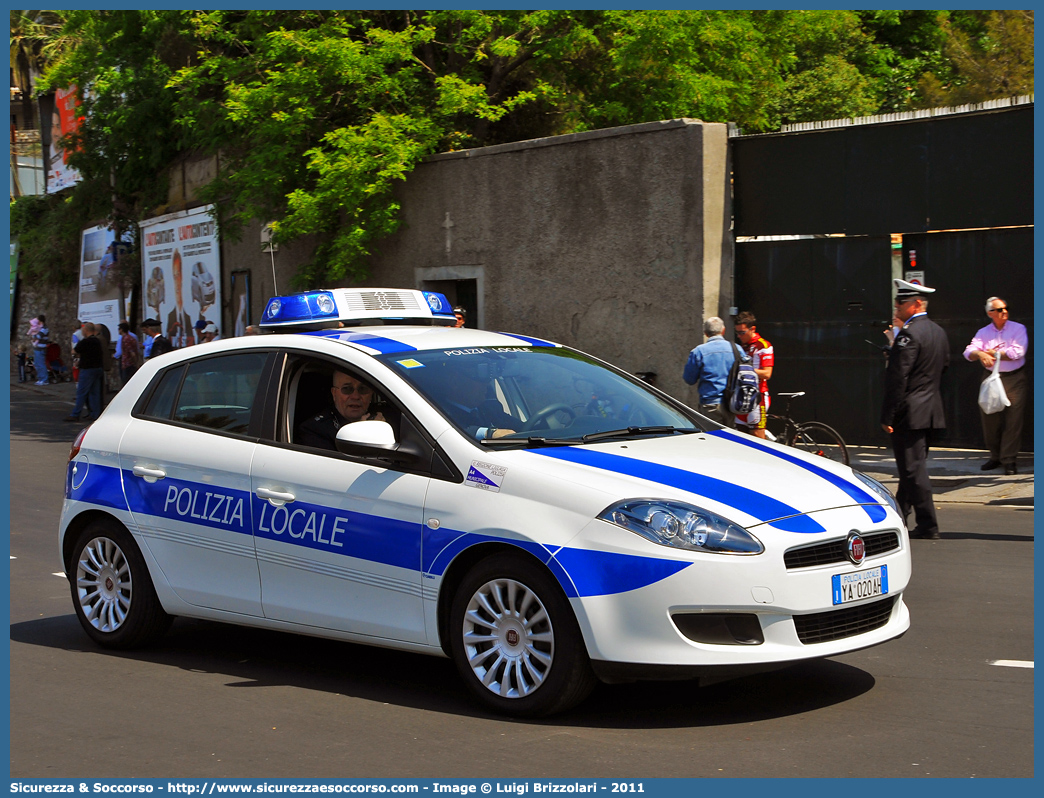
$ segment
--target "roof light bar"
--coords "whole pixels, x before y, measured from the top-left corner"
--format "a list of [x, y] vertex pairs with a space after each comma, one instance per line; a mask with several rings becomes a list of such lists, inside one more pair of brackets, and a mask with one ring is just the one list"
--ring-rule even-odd
[[268, 302], [262, 315], [260, 326], [265, 331], [284, 329], [306, 330], [387, 324], [452, 325], [455, 321], [450, 302], [443, 294], [410, 289], [348, 288], [310, 291], [292, 295], [272, 297]]

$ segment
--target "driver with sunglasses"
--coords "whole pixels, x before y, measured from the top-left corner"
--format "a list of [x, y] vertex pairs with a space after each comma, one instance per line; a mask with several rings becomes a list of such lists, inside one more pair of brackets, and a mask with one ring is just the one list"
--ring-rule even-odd
[[370, 414], [370, 407], [373, 397], [373, 388], [361, 380], [342, 371], [335, 371], [331, 391], [334, 406], [299, 424], [295, 438], [296, 442], [306, 446], [336, 451], [335, 439], [338, 430], [346, 424], [366, 420], [385, 420], [381, 413]]

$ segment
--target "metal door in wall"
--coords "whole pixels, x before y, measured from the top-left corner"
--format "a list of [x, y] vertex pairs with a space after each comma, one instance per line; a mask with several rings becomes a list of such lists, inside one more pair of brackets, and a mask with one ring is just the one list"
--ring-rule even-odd
[[984, 444], [977, 402], [979, 386], [984, 372], [981, 365], [964, 361], [963, 351], [977, 330], [991, 323], [985, 313], [985, 299], [991, 296], [1003, 297], [1010, 307], [1010, 319], [1026, 325], [1030, 344], [1025, 368], [1029, 369], [1030, 402], [1027, 407], [1021, 449], [1033, 451], [1033, 427], [1032, 398], [1034, 349], [1033, 344], [1033, 227], [1016, 227], [987, 230], [974, 230], [905, 235], [903, 239], [904, 265], [909, 268], [909, 251], [916, 251], [916, 268], [924, 273], [925, 284], [937, 289], [929, 304], [929, 314], [946, 332], [950, 342], [951, 365], [943, 377], [942, 391], [948, 431], [937, 443], [942, 446], [982, 448]]
[[883, 387], [884, 356], [879, 346], [886, 344], [883, 332], [892, 317], [890, 237], [869, 236], [737, 243], [735, 263], [735, 306], [755, 313], [758, 331], [774, 345], [775, 367], [769, 384], [772, 395], [782, 391], [807, 391], [807, 395], [795, 401], [791, 409], [796, 420], [817, 420], [835, 427], [848, 442], [885, 446], [887, 438], [878, 425]]

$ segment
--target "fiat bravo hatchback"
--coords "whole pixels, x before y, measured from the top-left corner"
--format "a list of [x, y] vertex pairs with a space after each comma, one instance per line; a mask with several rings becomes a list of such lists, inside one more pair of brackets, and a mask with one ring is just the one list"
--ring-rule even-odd
[[[525, 717], [560, 711], [581, 701], [596, 683], [665, 678], [723, 679], [873, 646], [902, 635], [911, 623], [902, 597], [912, 572], [908, 535], [889, 490], [848, 466], [725, 429], [636, 378], [584, 353], [530, 336], [457, 328], [445, 296], [410, 290], [340, 289], [271, 299], [262, 318], [265, 335], [224, 340], [172, 352], [148, 361], [73, 444], [58, 542], [76, 613], [86, 633], [100, 645], [124, 649], [154, 641], [176, 615], [308, 634], [452, 658], [473, 695], [492, 710]], [[333, 411], [352, 402], [354, 423]]]

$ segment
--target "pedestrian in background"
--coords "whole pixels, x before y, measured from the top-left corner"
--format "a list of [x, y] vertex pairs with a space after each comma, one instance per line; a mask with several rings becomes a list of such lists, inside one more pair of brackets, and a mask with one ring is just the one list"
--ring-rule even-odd
[[96, 420], [101, 412], [104, 400], [103, 344], [96, 334], [96, 326], [89, 322], [83, 325], [84, 337], [76, 346], [76, 352], [80, 360], [80, 374], [73, 411], [64, 419], [71, 422], [79, 421], [81, 413], [86, 404], [91, 421]]
[[890, 350], [881, 420], [881, 426], [891, 437], [899, 478], [896, 498], [905, 523], [911, 511], [915, 513], [915, 527], [908, 532], [911, 538], [936, 539], [940, 537], [926, 461], [932, 434], [946, 428], [940, 388], [942, 375], [949, 362], [949, 346], [944, 330], [927, 316], [928, 298], [936, 290], [895, 278], [896, 296], [895, 302], [896, 316], [903, 323]]
[[35, 385], [41, 386], [48, 384], [48, 371], [46, 357], [46, 350], [49, 343], [49, 330], [46, 325], [45, 315], [41, 314], [30, 321], [29, 335], [33, 351], [34, 364], [37, 378]]
[[683, 380], [690, 385], [697, 385], [699, 396], [699, 412], [724, 426], [732, 426], [735, 419], [723, 403], [723, 394], [730, 371], [736, 359], [736, 346], [723, 338], [725, 324], [720, 317], [713, 316], [706, 319], [703, 326], [703, 333], [707, 340], [691, 350], [683, 372]]
[[141, 327], [148, 339], [147, 343], [148, 353], [146, 357], [151, 359], [167, 352], [172, 351], [173, 347], [169, 339], [162, 335], [160, 331], [160, 324], [158, 320], [150, 318], [143, 321]]
[[200, 342], [202, 343], [215, 341], [220, 339], [218, 328], [214, 322], [208, 322], [200, 332], [199, 337]]
[[19, 382], [23, 383], [27, 381], [27, 377], [26, 372], [27, 368], [27, 351], [25, 345], [23, 344], [17, 348], [17, 361], [19, 378]]
[[734, 329], [738, 340], [751, 360], [759, 381], [759, 405], [750, 413], [735, 416], [737, 428], [762, 439], [766, 438], [766, 426], [770, 397], [767, 384], [772, 375], [774, 364], [774, 351], [771, 343], [759, 335], [756, 328], [756, 317], [752, 312], [743, 311], [736, 317]]
[[119, 363], [119, 371], [121, 386], [125, 386], [130, 379], [137, 370], [139, 363], [140, 347], [138, 339], [131, 331], [128, 322], [121, 322], [118, 326], [119, 335], [117, 341], [117, 349], [116, 356]]
[[[71, 339], [71, 351], [75, 352], [76, 345], [83, 339], [84, 335], [82, 328], [84, 322], [77, 318], [76, 322], [77, 328], [72, 334]], [[79, 370], [78, 357], [73, 353], [72, 360], [72, 373], [73, 381], [77, 383]]]
[[1011, 404], [999, 412], [986, 415], [980, 408], [981, 423], [986, 446], [989, 451], [989, 460], [981, 466], [981, 470], [992, 470], [1003, 465], [1005, 474], [1017, 474], [1017, 455], [1021, 444], [1024, 415], [1029, 388], [1024, 368], [1028, 342], [1026, 326], [1010, 320], [1007, 301], [995, 296], [986, 301], [986, 313], [991, 322], [977, 332], [963, 353], [967, 361], [979, 361], [985, 371], [984, 380], [991, 374], [997, 360], [1002, 385]]

